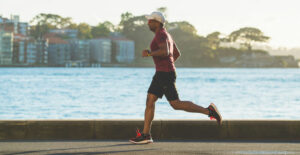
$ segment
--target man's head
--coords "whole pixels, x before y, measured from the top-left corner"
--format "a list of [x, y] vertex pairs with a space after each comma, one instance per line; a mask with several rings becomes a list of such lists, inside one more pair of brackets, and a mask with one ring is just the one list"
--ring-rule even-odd
[[151, 14], [146, 16], [146, 17], [148, 20], [148, 25], [150, 30], [154, 32], [158, 29], [156, 28], [161, 28], [163, 27], [165, 22], [165, 18], [161, 12], [152, 12]]

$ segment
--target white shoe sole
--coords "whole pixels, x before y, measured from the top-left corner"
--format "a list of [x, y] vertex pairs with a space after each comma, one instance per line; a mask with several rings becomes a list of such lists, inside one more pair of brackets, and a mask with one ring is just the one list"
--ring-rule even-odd
[[137, 142], [130, 140], [128, 141], [134, 144], [144, 144], [153, 143], [153, 140], [146, 140], [138, 142]]

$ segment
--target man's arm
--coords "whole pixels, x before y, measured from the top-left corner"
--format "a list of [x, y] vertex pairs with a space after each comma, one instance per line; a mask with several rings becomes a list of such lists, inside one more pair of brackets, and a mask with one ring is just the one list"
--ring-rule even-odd
[[159, 44], [159, 49], [155, 51], [145, 50], [143, 50], [142, 55], [143, 57], [152, 56], [157, 56], [164, 57], [169, 55], [170, 53], [168, 45], [167, 40], [164, 42]]
[[180, 50], [178, 49], [176, 44], [174, 41], [173, 48], [173, 53], [174, 51], [173, 55], [174, 57], [174, 63], [181, 55]]
[[162, 56], [160, 57], [168, 56], [170, 53], [168, 45], [167, 40], [163, 43], [159, 44], [159, 49], [155, 51], [151, 51], [149, 54], [149, 56]]

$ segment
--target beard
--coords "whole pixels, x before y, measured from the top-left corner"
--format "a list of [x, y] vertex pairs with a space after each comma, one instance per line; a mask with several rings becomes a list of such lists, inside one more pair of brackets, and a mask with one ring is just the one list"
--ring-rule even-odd
[[155, 32], [155, 27], [151, 27], [149, 26], [150, 31]]

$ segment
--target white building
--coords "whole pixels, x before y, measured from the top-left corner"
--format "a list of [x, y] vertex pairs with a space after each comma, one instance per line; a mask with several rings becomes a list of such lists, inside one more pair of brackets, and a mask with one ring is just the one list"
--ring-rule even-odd
[[111, 47], [112, 43], [110, 39], [102, 38], [100, 39], [94, 39], [90, 40], [90, 45], [91, 63], [111, 63], [112, 51]]
[[7, 65], [12, 64], [13, 50], [13, 33], [5, 32], [0, 30], [0, 64], [2, 64]]
[[115, 54], [115, 58], [118, 63], [130, 63], [134, 61], [135, 55], [135, 46], [134, 41], [125, 39], [115, 39], [114, 38], [113, 43], [114, 48], [113, 46], [114, 51], [113, 51]]

